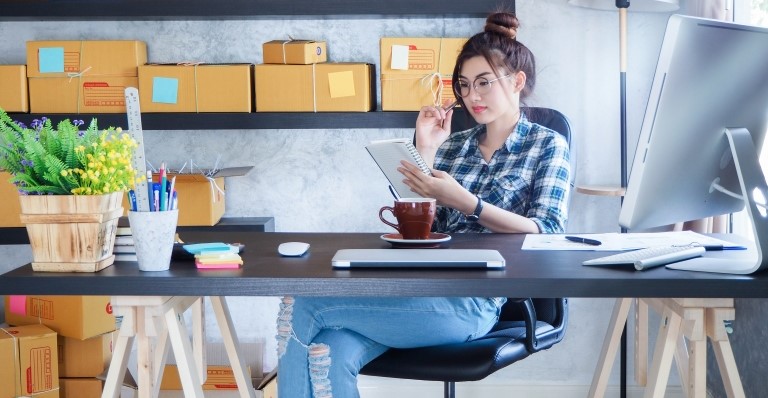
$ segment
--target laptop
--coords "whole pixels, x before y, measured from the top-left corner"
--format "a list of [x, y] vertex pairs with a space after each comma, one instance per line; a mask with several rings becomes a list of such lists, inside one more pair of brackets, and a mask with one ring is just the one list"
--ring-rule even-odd
[[505, 260], [498, 251], [481, 249], [342, 249], [337, 251], [332, 260], [332, 267], [341, 269], [358, 268], [465, 268], [488, 269], [505, 269]]

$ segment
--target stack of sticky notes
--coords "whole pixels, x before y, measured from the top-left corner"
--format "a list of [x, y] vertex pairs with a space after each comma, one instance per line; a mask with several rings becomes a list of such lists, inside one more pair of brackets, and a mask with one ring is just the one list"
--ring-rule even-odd
[[231, 245], [217, 242], [218, 243], [204, 243], [184, 245], [184, 249], [194, 255], [196, 267], [202, 269], [222, 269], [239, 268], [243, 263], [242, 259], [239, 254], [239, 247], [235, 245]]

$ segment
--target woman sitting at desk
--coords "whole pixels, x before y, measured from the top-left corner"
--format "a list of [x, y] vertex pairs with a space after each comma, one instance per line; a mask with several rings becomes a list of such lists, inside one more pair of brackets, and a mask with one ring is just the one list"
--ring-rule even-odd
[[[440, 206], [433, 229], [440, 232], [560, 233], [564, 231], [569, 191], [569, 172], [568, 144], [560, 134], [529, 121], [521, 111], [520, 101], [531, 93], [535, 80], [534, 57], [528, 48], [516, 40], [518, 21], [513, 13], [500, 12], [488, 16], [484, 31], [471, 37], [459, 53], [453, 75], [453, 86], [460, 103], [480, 125], [466, 131], [450, 134], [452, 110], [429, 106], [421, 109], [416, 124], [417, 148], [427, 163], [433, 165], [433, 176], [423, 175], [416, 165], [404, 163], [400, 169], [412, 190], [421, 196], [435, 198]], [[357, 374], [362, 367], [391, 347], [408, 348], [463, 342], [485, 335], [495, 324], [506, 298], [469, 297], [367, 298], [284, 297], [278, 317], [278, 389], [280, 398], [299, 398], [358, 397]]]

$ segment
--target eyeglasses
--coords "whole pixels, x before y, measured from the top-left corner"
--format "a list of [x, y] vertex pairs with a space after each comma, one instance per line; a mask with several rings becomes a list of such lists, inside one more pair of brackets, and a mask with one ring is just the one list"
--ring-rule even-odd
[[467, 80], [458, 79], [453, 86], [454, 93], [458, 96], [463, 98], [469, 96], [472, 87], [478, 95], [483, 95], [489, 93], [492, 87], [492, 83], [504, 78], [513, 77], [514, 75], [510, 74], [490, 80], [484, 77], [479, 77], [474, 80], [471, 86]]

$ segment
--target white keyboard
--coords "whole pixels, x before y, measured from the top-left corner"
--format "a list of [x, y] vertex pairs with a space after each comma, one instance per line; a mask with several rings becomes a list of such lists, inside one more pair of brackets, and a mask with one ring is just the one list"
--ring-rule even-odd
[[627, 264], [634, 265], [636, 270], [643, 270], [659, 266], [700, 256], [704, 254], [706, 248], [699, 246], [659, 246], [635, 250], [584, 261], [582, 265], [616, 265]]

